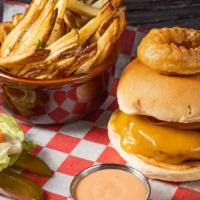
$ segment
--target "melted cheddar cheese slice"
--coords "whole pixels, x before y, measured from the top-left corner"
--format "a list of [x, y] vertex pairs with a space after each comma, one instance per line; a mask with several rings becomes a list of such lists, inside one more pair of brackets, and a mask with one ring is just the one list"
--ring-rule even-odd
[[138, 154], [149, 158], [153, 158], [154, 160], [172, 164], [179, 164], [184, 161], [191, 160], [200, 160], [200, 132], [196, 131], [187, 130], [183, 130], [169, 127], [163, 127], [158, 125], [152, 124], [145, 116], [128, 115], [120, 111], [116, 111], [110, 121], [112, 127], [116, 133], [120, 135], [120, 139], [121, 146], [125, 151], [129, 153]]

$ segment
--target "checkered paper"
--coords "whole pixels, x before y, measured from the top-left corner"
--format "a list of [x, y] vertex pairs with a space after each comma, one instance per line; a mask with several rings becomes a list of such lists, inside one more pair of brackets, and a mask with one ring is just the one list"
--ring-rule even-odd
[[[43, 159], [54, 172], [53, 177], [49, 179], [37, 176], [24, 171], [22, 174], [42, 186], [47, 200], [65, 200], [69, 199], [69, 186], [74, 176], [82, 170], [97, 163], [115, 163], [126, 164], [125, 162], [111, 146], [107, 134], [107, 126], [108, 120], [112, 113], [117, 108], [116, 91], [117, 85], [122, 69], [136, 56], [136, 48], [141, 38], [145, 35], [146, 31], [142, 29], [136, 29], [128, 26], [121, 39], [121, 53], [116, 64], [115, 79], [109, 97], [101, 107], [93, 113], [82, 120], [76, 122], [71, 124], [59, 125], [35, 126], [24, 123], [18, 119], [20, 124], [26, 135], [26, 139], [35, 141], [38, 144], [36, 148], [32, 150], [32, 153]], [[200, 182], [181, 183], [173, 183], [151, 180], [150, 181], [152, 190], [151, 199], [154, 200], [200, 200]], [[19, 12], [24, 12], [28, 6], [18, 2], [5, 2], [3, 5], [3, 13], [0, 9], [0, 14], [4, 21], [9, 21], [14, 13]], [[9, 112], [7, 109], [0, 105], [0, 112]], [[0, 197], [0, 200], [8, 200], [8, 198]]]

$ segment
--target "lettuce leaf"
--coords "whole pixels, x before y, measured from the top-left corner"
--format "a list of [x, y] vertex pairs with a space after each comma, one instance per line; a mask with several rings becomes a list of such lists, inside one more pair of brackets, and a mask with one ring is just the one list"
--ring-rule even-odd
[[17, 141], [15, 140], [22, 142], [24, 139], [24, 134], [20, 127], [19, 126], [16, 121], [12, 116], [6, 115], [2, 113], [0, 113], [0, 131], [4, 134], [6, 141], [10, 142]]
[[[0, 171], [1, 171], [6, 168], [13, 165], [18, 159], [21, 153], [17, 154], [9, 155], [8, 157], [9, 146], [7, 147], [6, 148], [5, 143], [1, 143], [0, 146]], [[22, 145], [23, 149], [23, 151], [28, 151], [36, 146], [34, 142], [30, 141], [24, 141]]]
[[6, 115], [2, 113], [0, 113], [0, 132], [2, 132], [4, 136], [4, 142], [2, 143], [0, 143], [0, 171], [14, 164], [19, 157], [23, 150], [24, 151], [28, 151], [32, 148], [36, 146], [35, 145], [32, 141], [24, 141], [24, 134], [14, 118], [8, 115]]
[[8, 153], [10, 146], [8, 143], [0, 143], [0, 171], [8, 166], [10, 161], [10, 157], [9, 157]]
[[22, 151], [23, 150], [22, 145], [23, 140], [24, 142], [24, 134], [14, 118], [8, 115], [6, 115], [2, 113], [0, 113], [0, 132], [2, 132], [4, 136], [4, 142], [0, 143], [0, 171], [1, 171], [14, 163]]

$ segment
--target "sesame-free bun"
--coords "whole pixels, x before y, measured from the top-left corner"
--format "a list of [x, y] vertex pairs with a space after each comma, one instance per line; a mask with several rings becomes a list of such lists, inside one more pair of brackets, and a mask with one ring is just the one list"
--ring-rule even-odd
[[[108, 134], [110, 141], [112, 145], [125, 161], [131, 166], [138, 170], [146, 176], [153, 179], [165, 180], [166, 181], [180, 182], [191, 181], [200, 180], [200, 161], [189, 161], [182, 164], [176, 165], [169, 164], [161, 162], [156, 161], [153, 159], [137, 155], [131, 154], [128, 153], [123, 150], [120, 144], [120, 137], [119, 135], [115, 133], [114, 129], [111, 124], [111, 119], [108, 125]], [[114, 117], [115, 113], [113, 113], [112, 117]]]
[[[151, 69], [145, 65], [136, 60], [134, 60], [129, 64], [123, 72], [118, 85], [117, 94], [119, 106], [120, 110], [127, 114], [136, 114], [150, 116], [160, 120], [168, 122], [189, 123], [189, 124], [194, 123], [199, 124], [200, 120], [200, 75], [186, 76], [174, 76], [164, 75], [157, 72]], [[200, 128], [198, 126], [195, 128]]]

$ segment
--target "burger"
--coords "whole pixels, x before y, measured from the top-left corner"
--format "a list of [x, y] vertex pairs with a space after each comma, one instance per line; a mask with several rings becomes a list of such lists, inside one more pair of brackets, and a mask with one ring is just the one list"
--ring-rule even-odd
[[149, 178], [178, 182], [200, 180], [200, 132], [197, 130], [200, 129], [200, 75], [198, 74], [185, 76], [181, 75], [172, 75], [160, 73], [152, 68], [141, 62], [136, 57], [124, 70], [121, 76], [117, 90], [117, 96], [119, 107], [112, 115], [109, 121], [108, 127], [109, 137], [112, 145], [127, 162], [127, 163], [141, 172]]

